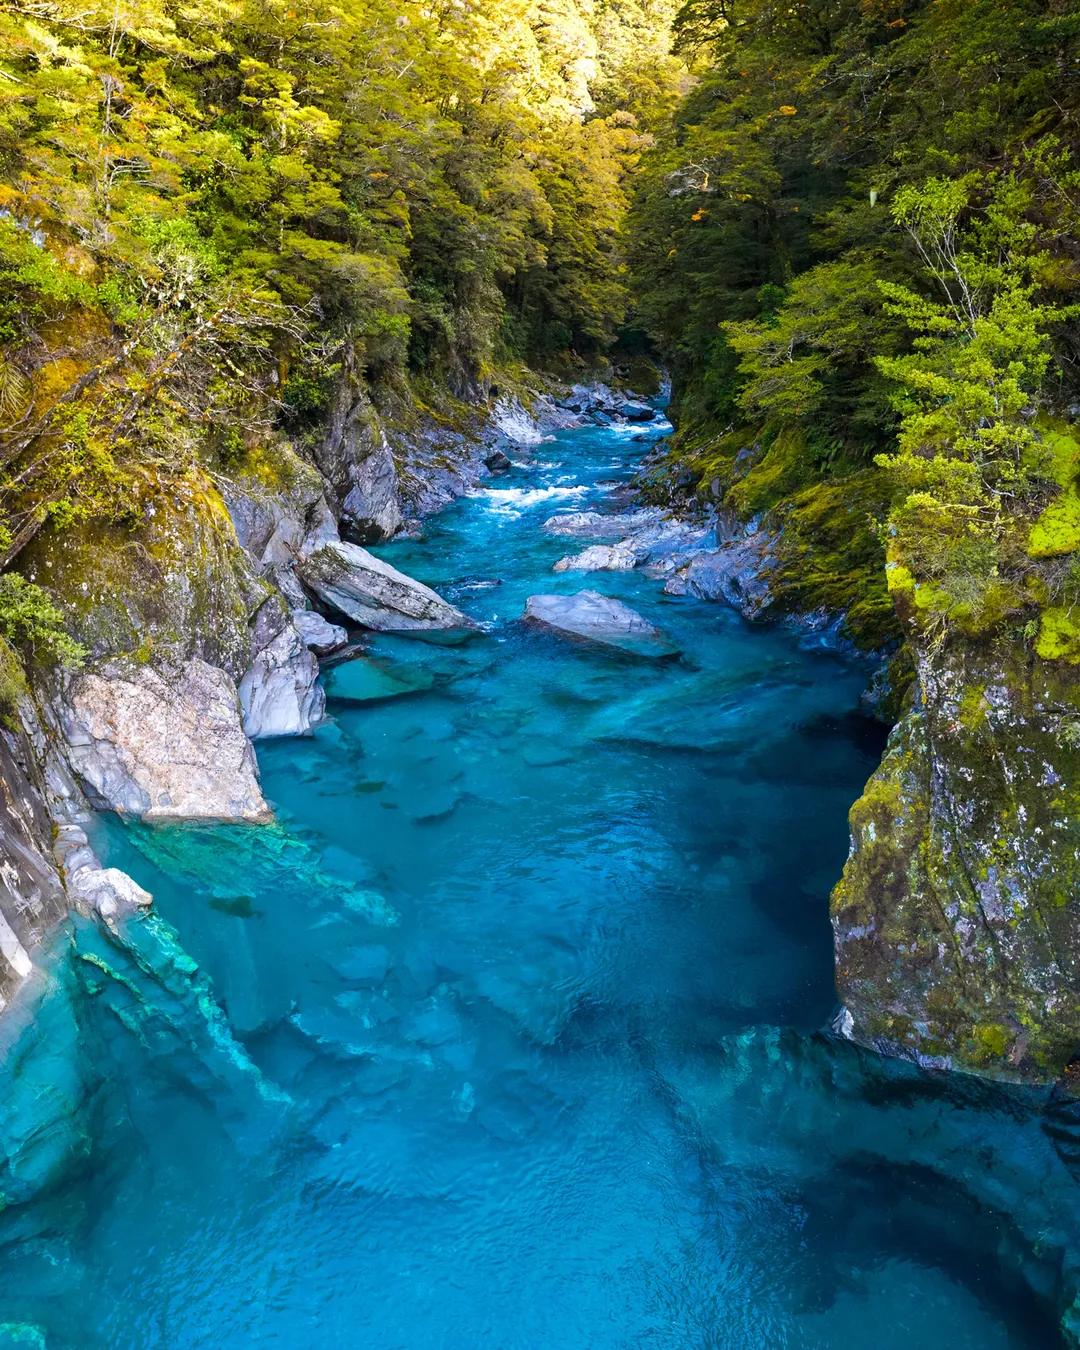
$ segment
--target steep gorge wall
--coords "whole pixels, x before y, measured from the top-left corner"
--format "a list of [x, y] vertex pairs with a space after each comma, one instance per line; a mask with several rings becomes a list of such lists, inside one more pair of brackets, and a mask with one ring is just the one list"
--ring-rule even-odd
[[1047, 1080], [1061, 1072], [1080, 1048], [1080, 681], [1074, 666], [1043, 660], [1015, 639], [977, 645], [960, 643], [919, 651], [912, 706], [894, 730], [882, 765], [851, 812], [852, 852], [832, 900], [839, 992], [845, 1006], [838, 1023], [849, 1036], [890, 1052], [997, 1075]]
[[749, 619], [786, 621], [823, 646], [865, 654], [879, 663], [863, 700], [867, 711], [895, 726], [883, 763], [851, 811], [851, 852], [831, 903], [840, 1009], [834, 1027], [851, 1039], [887, 1054], [1010, 1080], [1050, 1083], [1065, 1071], [1080, 1049], [1080, 672], [1067, 641], [1052, 646], [1015, 618], [976, 635], [933, 626], [900, 580], [889, 593], [885, 548], [865, 524], [887, 504], [880, 469], [865, 468], [816, 483], [805, 468], [805, 440], [795, 431], [764, 444], [748, 430], [703, 442], [690, 426], [643, 475], [646, 497], [715, 520], [716, 545], [675, 573], [667, 588], [733, 604]]

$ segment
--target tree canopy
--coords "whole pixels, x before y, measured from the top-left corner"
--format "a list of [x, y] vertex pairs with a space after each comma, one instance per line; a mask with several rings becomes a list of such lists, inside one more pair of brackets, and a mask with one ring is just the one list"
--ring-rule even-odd
[[674, 365], [680, 432], [677, 460], [701, 486], [728, 482], [728, 503], [744, 510], [772, 510], [784, 532], [799, 603], [848, 609], [854, 635], [871, 646], [889, 638], [896, 623], [885, 580], [900, 611], [938, 639], [958, 629], [977, 636], [1016, 626], [1046, 655], [1062, 653], [1047, 637], [1046, 612], [1067, 613], [1080, 601], [1079, 531], [1053, 530], [1058, 549], [1050, 563], [1046, 528], [1030, 533], [1042, 513], [1080, 521], [1072, 508], [1080, 440], [1067, 419], [1080, 391], [1079, 133], [1080, 11], [1058, 0], [784, 0], [689, 0], [673, 20], [676, 46], [697, 56], [701, 77], [643, 163], [632, 208], [629, 244], [638, 317]]

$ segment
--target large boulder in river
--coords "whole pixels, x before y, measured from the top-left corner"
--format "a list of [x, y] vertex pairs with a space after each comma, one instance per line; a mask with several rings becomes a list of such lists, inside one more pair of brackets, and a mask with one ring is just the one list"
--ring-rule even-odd
[[620, 600], [587, 589], [573, 595], [536, 595], [528, 598], [524, 617], [526, 621], [555, 631], [568, 637], [596, 643], [633, 654], [654, 658], [676, 656], [679, 650], [666, 639], [658, 629]]
[[314, 553], [301, 564], [300, 574], [304, 582], [318, 598], [362, 626], [378, 631], [399, 632], [452, 630], [475, 626], [466, 616], [428, 587], [402, 573], [358, 545], [334, 541]]
[[95, 806], [149, 819], [203, 819], [265, 821], [271, 814], [259, 788], [255, 753], [244, 731], [241, 704], [234, 683], [225, 672], [194, 657], [179, 670], [167, 673], [136, 662], [110, 662], [74, 677], [59, 715], [71, 765]]
[[620, 544], [612, 545], [598, 544], [589, 546], [579, 554], [564, 557], [554, 564], [553, 570], [558, 573], [569, 571], [630, 571], [636, 566], [637, 558], [633, 549]]

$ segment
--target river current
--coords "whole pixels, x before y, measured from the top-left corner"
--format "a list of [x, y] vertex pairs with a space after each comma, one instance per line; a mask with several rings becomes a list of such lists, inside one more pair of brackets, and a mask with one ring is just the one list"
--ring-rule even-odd
[[[279, 824], [269, 829], [128, 827], [102, 821], [96, 844], [155, 894], [157, 912], [124, 960], [84, 924], [41, 1023], [55, 1056], [35, 1091], [52, 1092], [76, 1054], [93, 1067], [82, 1161], [59, 1187], [5, 1216], [0, 1266], [0, 1343], [64, 1350], [352, 1350], [1044, 1350], [1061, 1342], [1020, 1275], [1025, 1252], [1006, 1211], [1019, 1175], [1070, 1181], [1024, 1105], [976, 1084], [936, 1082], [820, 1034], [834, 1009], [828, 897], [847, 852], [846, 812], [879, 759], [884, 734], [857, 711], [868, 673], [783, 628], [752, 628], [727, 607], [663, 595], [660, 582], [638, 574], [553, 574], [552, 563], [581, 546], [543, 532], [553, 512], [601, 507], [645, 450], [628, 429], [565, 431], [425, 525], [424, 538], [378, 549], [389, 562], [439, 589], [485, 627], [462, 645], [377, 637], [364, 675], [332, 684], [329, 721], [313, 738], [261, 744], [259, 768]], [[658, 625], [683, 653], [678, 661], [635, 660], [568, 643], [519, 623], [527, 595], [592, 587], [622, 598]], [[964, 1178], [1001, 1169], [1000, 1206], [977, 1202]]]

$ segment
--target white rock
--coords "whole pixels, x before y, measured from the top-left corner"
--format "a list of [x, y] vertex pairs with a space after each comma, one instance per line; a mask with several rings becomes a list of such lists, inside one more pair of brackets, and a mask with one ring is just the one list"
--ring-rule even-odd
[[635, 567], [637, 559], [633, 550], [621, 545], [592, 545], [577, 555], [569, 555], [559, 560], [553, 567], [554, 572], [577, 571], [628, 571]]
[[151, 819], [211, 819], [265, 821], [272, 816], [258, 786], [256, 757], [243, 729], [240, 699], [229, 675], [195, 657], [169, 679], [149, 665], [116, 662], [74, 677], [61, 710], [61, 723], [72, 767], [97, 806]]
[[502, 399], [496, 403], [492, 420], [502, 433], [511, 441], [520, 446], [526, 447], [540, 445], [544, 439], [544, 432], [536, 420], [526, 410], [515, 396], [512, 400]]
[[575, 512], [558, 514], [547, 519], [543, 527], [548, 533], [573, 538], [615, 538], [626, 535], [635, 530], [661, 518], [662, 512], [657, 508], [617, 515], [613, 514], [607, 515], [595, 512]]
[[295, 626], [305, 644], [318, 656], [325, 656], [344, 647], [348, 641], [348, 634], [344, 628], [330, 623], [320, 614], [313, 610], [295, 610], [292, 615]]
[[665, 639], [657, 628], [620, 600], [588, 589], [573, 595], [536, 595], [528, 598], [524, 616], [525, 620], [554, 630], [562, 634], [595, 642], [640, 655], [659, 657], [676, 655], [678, 649]]
[[107, 919], [151, 907], [153, 900], [152, 895], [141, 887], [127, 873], [115, 868], [104, 868], [97, 864], [80, 867], [67, 875], [68, 891]]
[[308, 734], [323, 717], [325, 710], [325, 696], [318, 682], [318, 664], [290, 617], [286, 624], [256, 656], [252, 665], [240, 682], [239, 695], [244, 714], [244, 730], [251, 739]]

